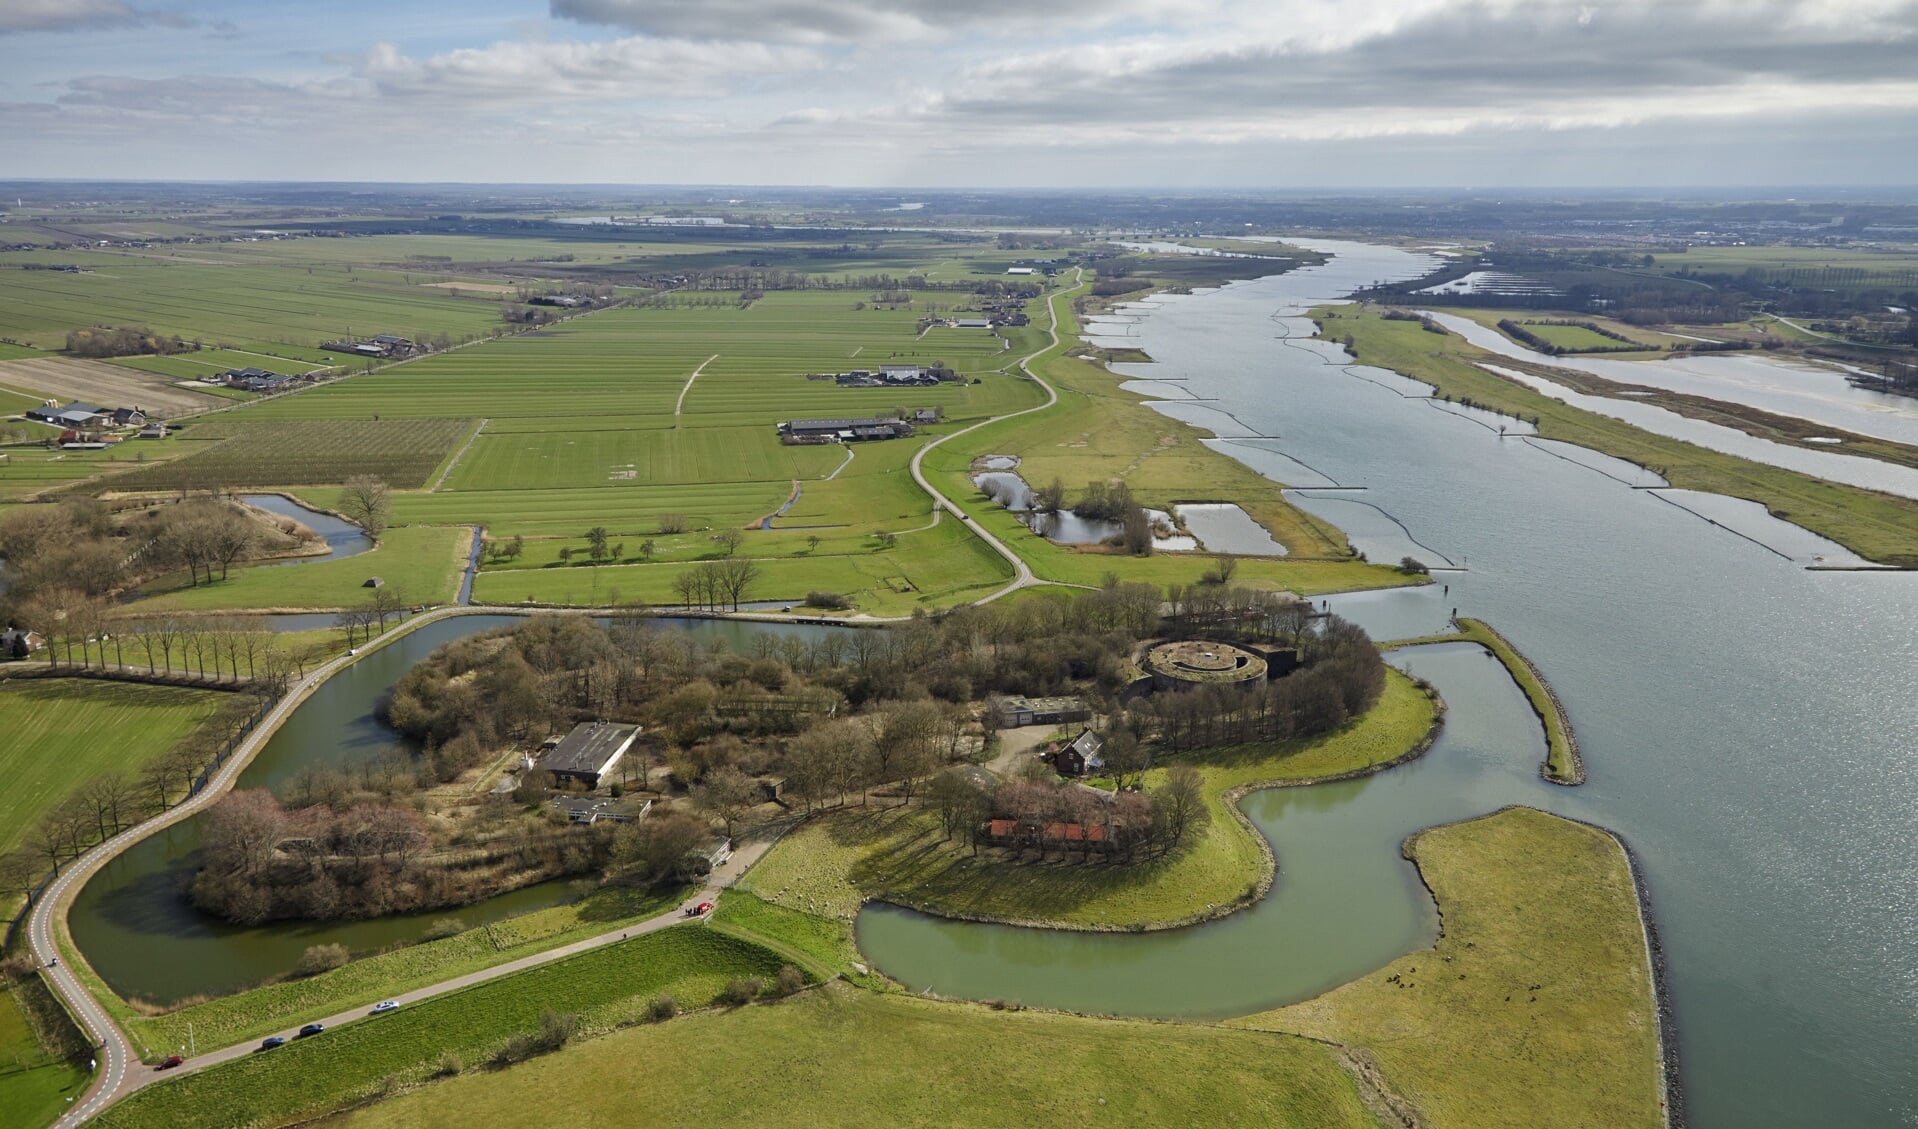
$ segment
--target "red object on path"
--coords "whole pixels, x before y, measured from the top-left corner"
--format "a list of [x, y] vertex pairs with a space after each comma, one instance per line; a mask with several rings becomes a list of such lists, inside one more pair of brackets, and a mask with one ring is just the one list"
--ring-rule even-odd
[[168, 1057], [159, 1064], [156, 1068], [158, 1070], [164, 1070], [176, 1067], [182, 1064], [184, 1060], [182, 1056], [176, 1055]]

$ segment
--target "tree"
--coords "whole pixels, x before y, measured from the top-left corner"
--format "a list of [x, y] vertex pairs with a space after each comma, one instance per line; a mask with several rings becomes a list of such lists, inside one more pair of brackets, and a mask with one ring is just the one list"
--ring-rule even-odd
[[688, 856], [706, 840], [710, 832], [703, 822], [683, 812], [670, 811], [621, 827], [615, 838], [612, 860], [616, 869], [624, 870], [648, 882], [659, 883], [673, 880], [689, 872]]
[[592, 561], [597, 562], [606, 558], [609, 554], [609, 532], [602, 526], [596, 526], [586, 531], [585, 538], [588, 543], [588, 555]]
[[1175, 846], [1189, 832], [1201, 831], [1209, 822], [1210, 814], [1204, 803], [1204, 776], [1193, 765], [1181, 763], [1173, 766], [1168, 773], [1166, 782], [1154, 795], [1157, 810], [1162, 813], [1167, 836]]
[[644, 558], [650, 562], [654, 556], [656, 549], [656, 545], [655, 541], [649, 538], [641, 542], [639, 546], [639, 551]]
[[368, 537], [376, 541], [387, 526], [391, 508], [390, 488], [380, 479], [370, 475], [357, 475], [347, 479], [341, 494], [341, 508], [348, 518], [362, 527]]
[[732, 838], [735, 824], [756, 805], [759, 789], [757, 783], [736, 767], [726, 764], [710, 772], [691, 789], [694, 804], [709, 815], [722, 821], [728, 838]]
[[744, 532], [736, 528], [728, 528], [713, 536], [713, 540], [720, 544], [726, 557], [732, 558], [744, 539]]

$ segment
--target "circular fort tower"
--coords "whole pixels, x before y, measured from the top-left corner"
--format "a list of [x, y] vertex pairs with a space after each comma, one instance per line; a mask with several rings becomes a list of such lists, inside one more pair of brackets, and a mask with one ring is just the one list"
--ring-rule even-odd
[[1208, 685], [1254, 685], [1265, 680], [1268, 668], [1267, 660], [1247, 650], [1225, 643], [1205, 641], [1181, 641], [1160, 644], [1149, 649], [1143, 658], [1143, 666], [1152, 679], [1156, 691], [1169, 691]]

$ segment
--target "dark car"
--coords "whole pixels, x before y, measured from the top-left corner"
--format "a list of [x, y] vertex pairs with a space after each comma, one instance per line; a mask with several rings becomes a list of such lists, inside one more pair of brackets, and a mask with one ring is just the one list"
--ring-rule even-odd
[[322, 1023], [310, 1023], [300, 1028], [295, 1037], [300, 1038], [316, 1035], [320, 1033], [325, 1029]]
[[167, 1070], [178, 1066], [182, 1064], [184, 1060], [182, 1056], [176, 1055], [172, 1055], [163, 1060], [156, 1068], [158, 1070]]
[[267, 1038], [262, 1041], [260, 1049], [263, 1050], [273, 1049], [284, 1045], [287, 1041], [284, 1037], [278, 1036], [273, 1036]]

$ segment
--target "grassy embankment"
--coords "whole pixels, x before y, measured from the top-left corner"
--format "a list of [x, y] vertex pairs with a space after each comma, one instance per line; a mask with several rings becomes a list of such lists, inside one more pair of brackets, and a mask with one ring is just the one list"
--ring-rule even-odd
[[189, 1023], [200, 1046], [219, 1047], [244, 1042], [360, 1004], [367, 1004], [647, 920], [678, 905], [687, 891], [677, 888], [654, 892], [613, 887], [589, 895], [579, 902], [543, 909], [447, 937], [357, 959], [340, 968], [312, 976], [294, 978], [153, 1016], [139, 1015], [129, 1008], [117, 1009], [129, 1038], [149, 1056], [166, 1053], [186, 1041]]
[[1418, 832], [1404, 846], [1439, 903], [1444, 930], [1435, 948], [1414, 953], [1314, 1000], [1229, 1022], [1235, 1026], [1294, 1032], [1340, 1044], [1357, 1061], [1377, 1065], [1390, 1089], [1417, 1111], [1426, 1129], [1527, 1129], [1543, 1125], [1649, 1129], [1664, 1125], [1658, 1013], [1634, 883], [1625, 851], [1608, 832], [1527, 808], [1512, 808], [1486, 817]]
[[[83, 1093], [92, 1080], [92, 1073], [74, 1066], [62, 1055], [62, 1041], [79, 1045], [78, 1032], [36, 973], [10, 984], [0, 980], [0, 1124], [22, 1129], [49, 1124], [64, 1110], [67, 1102]], [[60, 1033], [43, 1029], [55, 1023], [66, 1029]]]
[[986, 498], [969, 479], [971, 461], [984, 454], [1016, 455], [1021, 459], [1019, 474], [1040, 486], [1056, 478], [1067, 486], [1069, 501], [1091, 481], [1124, 480], [1143, 504], [1159, 508], [1183, 502], [1235, 501], [1290, 551], [1290, 558], [1242, 558], [1234, 582], [1310, 594], [1408, 584], [1411, 580], [1397, 570], [1355, 562], [1341, 533], [1329, 524], [1290, 505], [1279, 484], [1204, 445], [1202, 430], [1145, 407], [1142, 397], [1119, 388], [1128, 379], [1080, 356], [1072, 300], [1084, 293], [1082, 288], [1058, 293], [1050, 299], [1059, 320], [1061, 342], [1029, 365], [1059, 392], [1059, 402], [1051, 408], [987, 426], [934, 450], [923, 463], [929, 479], [1016, 553], [1042, 578], [1073, 584], [1098, 584], [1107, 573], [1159, 585], [1195, 583], [1211, 562], [1191, 554], [1166, 553], [1140, 558], [1056, 545], [1032, 533], [1011, 514]]
[[1314, 310], [1328, 339], [1351, 338], [1359, 362], [1387, 368], [1431, 384], [1442, 393], [1511, 414], [1539, 419], [1539, 436], [1573, 443], [1655, 469], [1674, 486], [1758, 501], [1774, 515], [1840, 543], [1873, 562], [1918, 568], [1918, 502], [1825, 481], [1782, 468], [1775, 468], [1647, 432], [1622, 421], [1571, 406], [1480, 369], [1474, 362], [1523, 365], [1476, 348], [1456, 336], [1427, 334], [1416, 321], [1385, 321], [1372, 312], [1348, 306]]
[[[826, 813], [786, 835], [740, 885], [770, 902], [810, 913], [850, 920], [866, 900], [876, 898], [937, 913], [1084, 929], [1138, 930], [1218, 916], [1258, 897], [1273, 869], [1262, 839], [1229, 808], [1228, 793], [1266, 784], [1292, 784], [1376, 769], [1419, 749], [1434, 726], [1437, 705], [1402, 675], [1392, 672], [1381, 700], [1370, 712], [1333, 735], [1315, 741], [1235, 747], [1180, 758], [1202, 770], [1210, 822], [1197, 838], [1164, 857], [1123, 865], [1068, 863], [1017, 864], [973, 857], [966, 846], [943, 842], [935, 813], [923, 808], [870, 808]], [[1165, 767], [1148, 773], [1148, 788], [1163, 782]]]
[[1574, 785], [1584, 783], [1584, 769], [1570, 721], [1556, 695], [1531, 661], [1502, 635], [1484, 621], [1468, 617], [1456, 619], [1457, 631], [1445, 634], [1395, 641], [1385, 645], [1388, 650], [1437, 642], [1468, 641], [1480, 644], [1498, 659], [1525, 695], [1543, 725], [1547, 742], [1547, 759], [1541, 767], [1542, 776], [1556, 783]]
[[449, 1065], [480, 1066], [516, 1034], [538, 1034], [543, 1011], [579, 1015], [582, 1036], [642, 1021], [647, 1003], [669, 993], [684, 1007], [704, 1006], [715, 1000], [730, 979], [752, 975], [768, 982], [787, 961], [774, 950], [719, 929], [684, 925], [603, 947], [398, 1010], [389, 1015], [350, 1023], [268, 1053], [257, 1053], [145, 1089], [104, 1112], [93, 1123], [100, 1126], [237, 1126], [279, 1123], [320, 1114], [439, 1074]]
[[471, 530], [457, 527], [406, 526], [384, 532], [379, 545], [365, 553], [337, 560], [235, 567], [225, 579], [190, 587], [185, 573], [170, 574], [144, 586], [147, 596], [126, 606], [133, 613], [173, 611], [199, 612], [232, 609], [297, 611], [362, 606], [372, 592], [363, 585], [369, 577], [381, 577], [386, 589], [410, 605], [449, 603], [455, 598], [472, 543]]
[[[539, 1126], [554, 1120], [551, 1105], [523, 1100], [528, 1093], [566, 1095], [566, 1118], [580, 1123], [704, 1127], [735, 1124], [761, 1127], [963, 1125], [980, 1127], [1073, 1124], [1192, 1125], [1233, 1123], [1316, 1129], [1374, 1127], [1354, 1083], [1327, 1049], [1307, 1040], [1218, 1027], [1094, 1019], [871, 994], [834, 985], [775, 1006], [705, 1013], [658, 1026], [631, 1029], [505, 1072], [470, 1075], [342, 1116], [341, 1129], [464, 1125]], [[635, 1064], [671, 1064], [672, 1083], [643, 1096], [608, 1082]]]

